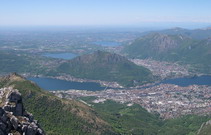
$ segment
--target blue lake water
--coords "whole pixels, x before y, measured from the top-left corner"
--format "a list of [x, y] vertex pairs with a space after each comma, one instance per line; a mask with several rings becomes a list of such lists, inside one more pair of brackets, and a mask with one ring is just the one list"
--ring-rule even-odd
[[108, 41], [98, 41], [94, 42], [94, 44], [104, 46], [120, 46], [122, 44], [120, 42]]
[[106, 88], [101, 86], [100, 85], [100, 84], [92, 82], [84, 82], [82, 83], [78, 82], [74, 82], [62, 80], [49, 78], [40, 78], [30, 77], [32, 78], [28, 78], [26, 79], [30, 80], [34, 82], [43, 89], [48, 90], [67, 90], [71, 89], [86, 90], [92, 91], [103, 90]]
[[195, 84], [196, 85], [207, 85], [211, 86], [211, 76], [198, 76], [200, 77], [185, 78], [178, 78], [165, 80], [160, 83], [169, 84], [173, 84], [178, 85], [183, 87]]
[[72, 53], [46, 53], [42, 55], [44, 56], [52, 58], [56, 58], [65, 59], [67, 60], [75, 58], [77, 55]]
[[[106, 88], [99, 85], [101, 84], [90, 82], [85, 82], [81, 83], [79, 82], [74, 82], [62, 80], [49, 78], [37, 78], [33, 77], [31, 78], [27, 78], [27, 79], [32, 81], [36, 83], [42, 88], [46, 90], [67, 90], [71, 89], [86, 90], [92, 91], [103, 90]], [[173, 84], [181, 86], [187, 86], [195, 84], [198, 85], [207, 85], [211, 86], [211, 76], [199, 76], [201, 77], [187, 78], [181, 78], [171, 79], [165, 80], [157, 84], [156, 85], [160, 84], [160, 83], [169, 84]]]

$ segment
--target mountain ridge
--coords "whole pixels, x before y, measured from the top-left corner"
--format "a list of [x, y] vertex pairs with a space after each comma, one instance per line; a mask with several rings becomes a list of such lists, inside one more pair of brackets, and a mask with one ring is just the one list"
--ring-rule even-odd
[[63, 135], [70, 134], [104, 134], [108, 133], [113, 135], [114, 133], [108, 124], [98, 116], [98, 115], [93, 109], [86, 105], [78, 101], [72, 100], [61, 99], [48, 92], [41, 89], [34, 83], [31, 82], [18, 75], [14, 74], [9, 74], [11, 75], [0, 78], [0, 88], [7, 87], [12, 87], [19, 90], [22, 95], [25, 108], [34, 115], [34, 117], [38, 120], [40, 124], [46, 132], [46, 134], [59, 134]]

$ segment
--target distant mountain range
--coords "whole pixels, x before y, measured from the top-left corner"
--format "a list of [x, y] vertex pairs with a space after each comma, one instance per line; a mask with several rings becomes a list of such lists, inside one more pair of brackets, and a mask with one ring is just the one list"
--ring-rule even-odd
[[69, 74], [75, 77], [82, 78], [97, 80], [112, 81], [114, 81], [124, 86], [133, 86], [151, 82], [153, 81], [153, 77], [151, 72], [148, 69], [141, 66], [138, 66], [133, 63], [126, 58], [117, 54], [107, 52], [99, 51], [94, 52], [94, 53], [81, 56], [77, 57], [62, 64], [58, 67], [57, 72], [60, 73], [64, 73]]
[[193, 30], [181, 28], [179, 27], [174, 27], [176, 28], [168, 29], [159, 31], [145, 32], [148, 33], [152, 33], [157, 32], [162, 34], [177, 35], [181, 35], [189, 37], [195, 39], [206, 39], [211, 37], [211, 27], [204, 28], [198, 29], [193, 29]]
[[[141, 37], [137, 39], [132, 43], [128, 45], [125, 46], [122, 52], [128, 56], [128, 57], [145, 59], [150, 58], [157, 60], [165, 61], [178, 62], [182, 64], [189, 64], [193, 66], [197, 71], [204, 73], [210, 74], [211, 72], [211, 38], [201, 39], [192, 38], [195, 36], [186, 35], [188, 34], [182, 31], [187, 31], [185, 30], [178, 28], [174, 29], [159, 32], [151, 33], [148, 34]], [[202, 32], [205, 31], [205, 33], [210, 33], [210, 37], [211, 35], [211, 31], [209, 30], [198, 30]], [[191, 31], [192, 35], [197, 34], [198, 29], [193, 31], [189, 30], [188, 31]]]

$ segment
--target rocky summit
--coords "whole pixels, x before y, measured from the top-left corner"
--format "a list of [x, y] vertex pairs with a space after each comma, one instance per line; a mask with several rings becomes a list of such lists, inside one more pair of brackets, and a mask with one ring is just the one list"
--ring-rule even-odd
[[8, 87], [0, 89], [0, 135], [5, 135], [9, 134], [16, 135], [43, 135], [45, 134], [43, 130], [40, 127], [37, 121], [35, 119], [34, 121], [33, 115], [26, 111], [23, 104], [22, 99], [22, 97], [18, 90], [11, 87]]

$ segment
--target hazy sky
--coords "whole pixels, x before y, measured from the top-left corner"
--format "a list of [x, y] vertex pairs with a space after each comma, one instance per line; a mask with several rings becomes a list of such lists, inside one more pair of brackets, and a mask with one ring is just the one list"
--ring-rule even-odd
[[206, 23], [211, 23], [211, 0], [0, 0], [0, 26], [11, 25], [138, 25], [142, 23], [146, 23], [151, 22], [151, 23], [176, 22], [185, 23], [189, 22]]

